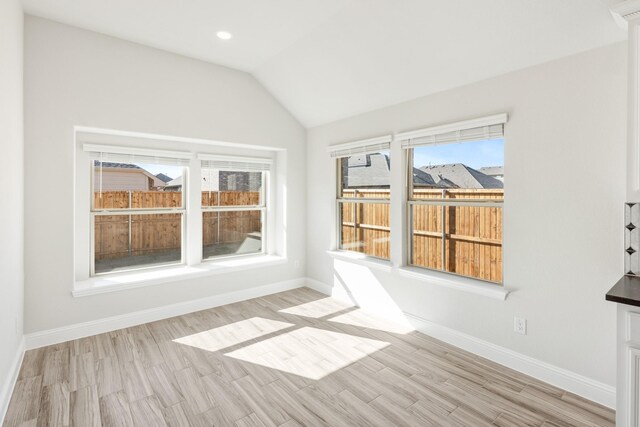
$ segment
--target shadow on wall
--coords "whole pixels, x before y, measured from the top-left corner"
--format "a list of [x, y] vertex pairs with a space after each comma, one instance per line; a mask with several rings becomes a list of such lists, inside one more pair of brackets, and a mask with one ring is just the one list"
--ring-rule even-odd
[[338, 259], [334, 259], [332, 297], [349, 302], [363, 309], [400, 324], [411, 329], [411, 325], [405, 315], [369, 267]]

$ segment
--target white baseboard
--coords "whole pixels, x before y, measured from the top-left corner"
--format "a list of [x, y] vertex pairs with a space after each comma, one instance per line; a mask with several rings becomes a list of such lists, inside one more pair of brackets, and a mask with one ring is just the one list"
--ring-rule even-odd
[[0, 386], [0, 425], [4, 425], [3, 422], [7, 412], [12, 394], [21, 368], [25, 350], [25, 339], [22, 337], [17, 349], [9, 371], [9, 375], [6, 382]]
[[[480, 356], [527, 375], [611, 408], [616, 408], [616, 392], [615, 387], [602, 383], [576, 373], [533, 358], [506, 348], [491, 343], [435, 323], [413, 314], [405, 312], [406, 318], [413, 326], [418, 331], [452, 345]], [[331, 295], [331, 286], [307, 277], [306, 281], [307, 286], [325, 294]]]
[[305, 278], [299, 278], [212, 296], [196, 300], [188, 301], [165, 306], [91, 321], [28, 334], [24, 337], [27, 351], [28, 350], [111, 331], [182, 315], [193, 312], [246, 300], [297, 288], [304, 287], [306, 282]]
[[491, 343], [432, 322], [415, 315], [404, 312], [408, 319], [418, 331], [455, 346], [537, 379], [581, 396], [585, 398], [611, 408], [615, 408], [616, 396], [615, 387], [599, 382], [579, 374], [533, 358], [506, 348]]
[[[31, 349], [159, 320], [236, 302], [306, 286], [327, 295], [331, 295], [332, 287], [322, 282], [307, 277], [285, 281], [171, 305], [43, 331], [25, 335], [25, 340], [14, 362], [15, 378], [0, 391], [0, 414], [4, 414], [20, 367], [24, 348]], [[508, 349], [432, 322], [413, 314], [405, 313], [407, 318], [417, 330], [435, 338], [530, 376], [611, 408], [615, 408], [615, 388], [611, 386]]]
[[306, 279], [305, 277], [305, 282], [307, 287], [329, 296], [331, 295], [332, 291], [332, 287], [320, 281], [313, 279], [307, 277]]

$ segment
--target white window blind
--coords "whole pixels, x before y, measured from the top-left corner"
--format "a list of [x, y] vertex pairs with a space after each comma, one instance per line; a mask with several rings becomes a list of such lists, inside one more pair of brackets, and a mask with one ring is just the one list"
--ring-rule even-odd
[[436, 144], [442, 144], [482, 140], [499, 138], [504, 136], [504, 125], [508, 119], [508, 114], [501, 114], [492, 116], [422, 129], [414, 131], [406, 132], [396, 135], [396, 139], [401, 141], [402, 148], [407, 149], [415, 147]]
[[272, 159], [268, 158], [239, 157], [207, 155], [202, 154], [197, 157], [201, 160], [201, 168], [229, 171], [270, 171], [272, 164]]
[[381, 137], [333, 145], [328, 148], [331, 157], [336, 158], [351, 157], [349, 156], [358, 155], [376, 153], [380, 151], [389, 150], [392, 137], [390, 135]]
[[87, 144], [83, 144], [83, 151], [88, 152], [91, 160], [96, 160], [100, 162], [124, 163], [131, 164], [135, 163], [183, 166], [189, 166], [189, 161], [193, 156], [191, 153], [165, 150], [157, 150], [129, 147]]

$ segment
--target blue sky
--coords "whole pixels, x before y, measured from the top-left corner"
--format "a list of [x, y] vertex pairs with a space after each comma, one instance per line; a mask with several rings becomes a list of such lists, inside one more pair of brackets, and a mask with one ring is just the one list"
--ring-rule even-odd
[[163, 173], [170, 177], [174, 179], [182, 175], [183, 167], [179, 166], [157, 165], [152, 164], [148, 164], [136, 163], [137, 165], [151, 173], [151, 174], [156, 175], [159, 173]]
[[504, 139], [500, 139], [486, 140], [473, 142], [445, 144], [439, 145], [418, 147], [414, 149], [414, 166], [419, 168], [423, 166], [453, 163], [462, 163], [475, 169], [487, 166], [504, 166]]

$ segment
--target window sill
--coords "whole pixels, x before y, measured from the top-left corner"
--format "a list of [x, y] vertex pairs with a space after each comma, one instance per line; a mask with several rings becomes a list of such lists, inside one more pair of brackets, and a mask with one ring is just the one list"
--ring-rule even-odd
[[470, 278], [456, 276], [444, 273], [422, 269], [420, 268], [407, 266], [398, 269], [398, 272], [401, 276], [426, 282], [431, 284], [485, 296], [505, 301], [510, 291], [502, 286], [496, 284], [492, 284]]
[[326, 253], [334, 258], [342, 259], [348, 261], [358, 264], [373, 268], [384, 271], [391, 272], [392, 270], [392, 264], [390, 261], [368, 256], [361, 253], [338, 250], [330, 250]]
[[76, 281], [72, 293], [73, 297], [80, 297], [162, 284], [176, 281], [209, 276], [219, 274], [229, 273], [283, 264], [287, 263], [287, 258], [274, 255], [257, 255], [228, 258], [220, 260], [206, 261], [202, 263], [190, 266], [185, 265], [161, 267], [142, 271], [126, 272], [94, 277], [86, 280]]

